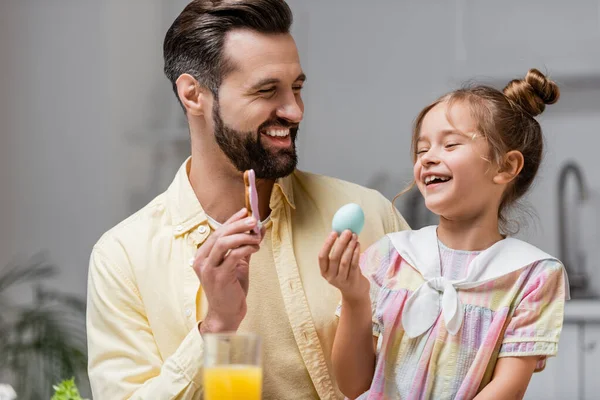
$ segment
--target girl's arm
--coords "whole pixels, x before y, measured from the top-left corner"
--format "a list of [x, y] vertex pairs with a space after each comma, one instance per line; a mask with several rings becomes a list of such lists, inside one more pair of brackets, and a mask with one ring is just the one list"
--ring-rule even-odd
[[[499, 358], [491, 381], [475, 399], [521, 399], [524, 395], [537, 363], [541, 357], [549, 357], [556, 354], [564, 316], [565, 289], [567, 285], [565, 279], [564, 268], [561, 263], [554, 260], [546, 260], [536, 263], [530, 273], [526, 284], [523, 290], [523, 296], [518, 305], [505, 332], [503, 341], [509, 346], [499, 352], [504, 356]], [[511, 352], [525, 347], [532, 354], [525, 357], [526, 352], [519, 350], [520, 356], [511, 356]], [[530, 336], [532, 331], [536, 332], [535, 339]], [[514, 344], [527, 344], [526, 347]]]
[[333, 369], [339, 387], [343, 394], [350, 398], [355, 398], [369, 389], [375, 371], [375, 351], [377, 338], [372, 335], [372, 327], [370, 301], [367, 296], [366, 300], [353, 303], [342, 300], [342, 308], [332, 352]]
[[491, 381], [475, 398], [475, 400], [485, 400], [489, 399], [506, 400], [519, 400], [523, 398], [539, 358], [538, 356], [528, 356], [526, 357], [505, 357], [499, 358]]
[[357, 236], [349, 231], [344, 231], [338, 238], [334, 231], [327, 239], [319, 255], [319, 263], [322, 275], [330, 284], [339, 289], [342, 295], [342, 304], [339, 322], [336, 333], [332, 353], [333, 369], [340, 390], [348, 397], [353, 398], [358, 396], [369, 389], [374, 374], [375, 364], [375, 348], [372, 331], [372, 320], [371, 303], [369, 293], [370, 284], [367, 278], [362, 275], [359, 265], [360, 247]]

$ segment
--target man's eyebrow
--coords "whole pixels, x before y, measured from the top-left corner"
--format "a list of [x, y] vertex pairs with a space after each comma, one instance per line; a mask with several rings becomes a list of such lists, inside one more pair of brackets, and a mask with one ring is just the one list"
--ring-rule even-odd
[[255, 84], [249, 89], [254, 90], [255, 90], [260, 88], [264, 86], [276, 84], [280, 82], [280, 80], [276, 78], [266, 78], [261, 80]]
[[296, 79], [295, 81], [300, 81], [305, 82], [307, 78], [305, 74], [303, 73], [301, 73]]

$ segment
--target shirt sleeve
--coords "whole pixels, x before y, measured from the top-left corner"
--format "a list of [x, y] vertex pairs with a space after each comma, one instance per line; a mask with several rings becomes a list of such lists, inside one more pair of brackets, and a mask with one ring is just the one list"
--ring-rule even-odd
[[390, 202], [390, 220], [392, 221], [391, 226], [386, 230], [386, 234], [389, 233], [398, 232], [404, 230], [410, 230], [410, 227], [404, 218], [396, 208]]
[[196, 326], [191, 330], [171, 357], [163, 359], [160, 354], [149, 324], [140, 295], [127, 269], [111, 262], [99, 248], [95, 247], [91, 255], [88, 282], [87, 316], [88, 366], [90, 382], [94, 399], [102, 400], [133, 399], [190, 399], [198, 396], [202, 389], [203, 340]]
[[377, 192], [377, 201], [370, 205], [368, 209], [370, 215], [379, 215], [383, 223], [383, 229], [385, 234], [397, 232], [410, 229], [410, 227], [404, 218], [395, 206], [384, 196], [381, 193]]
[[529, 272], [529, 276], [522, 292], [521, 298], [507, 327], [500, 351], [499, 357], [540, 356], [537, 366], [536, 371], [544, 369], [547, 357], [556, 355], [558, 348], [558, 343], [563, 324], [565, 297], [565, 278], [562, 264], [554, 260], [544, 260], [533, 266]]

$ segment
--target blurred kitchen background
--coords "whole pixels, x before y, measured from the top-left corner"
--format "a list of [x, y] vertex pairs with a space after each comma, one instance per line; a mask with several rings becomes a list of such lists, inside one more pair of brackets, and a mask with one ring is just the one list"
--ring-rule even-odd
[[[374, 187], [390, 199], [410, 182], [412, 171], [409, 149], [411, 124], [420, 109], [443, 93], [472, 80], [502, 88], [510, 79], [522, 77], [531, 66], [546, 72], [561, 86], [561, 99], [540, 117], [547, 144], [545, 160], [536, 184], [527, 199], [518, 236], [561, 258], [569, 269], [574, 299], [568, 303], [558, 359], [550, 359], [546, 371], [533, 377], [526, 399], [600, 399], [600, 298], [600, 176], [597, 165], [600, 155], [600, 0], [431, 0], [415, 1], [369, 0], [288, 0], [295, 14], [294, 34], [308, 78], [304, 94], [306, 113], [299, 134], [300, 168]], [[162, 69], [162, 42], [166, 30], [188, 0], [0, 0], [0, 298], [0, 320], [6, 327], [3, 304], [25, 304], [35, 311], [44, 303], [43, 291], [85, 299], [88, 261], [91, 248], [101, 234], [164, 190], [189, 152], [186, 124]], [[414, 228], [435, 222], [414, 191], [399, 199], [397, 206]], [[25, 288], [10, 287], [2, 276], [29, 268]], [[10, 340], [0, 324], [0, 351]], [[83, 393], [89, 393], [84, 374], [78, 378]], [[44, 269], [47, 263], [56, 265], [56, 276]]]

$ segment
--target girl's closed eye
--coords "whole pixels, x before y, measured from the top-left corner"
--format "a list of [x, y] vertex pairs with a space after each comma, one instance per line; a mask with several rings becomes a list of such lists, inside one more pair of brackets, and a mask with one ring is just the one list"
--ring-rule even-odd
[[457, 143], [451, 142], [453, 143], [447, 143], [445, 146], [445, 148], [449, 149], [454, 148], [460, 145], [462, 143]]

